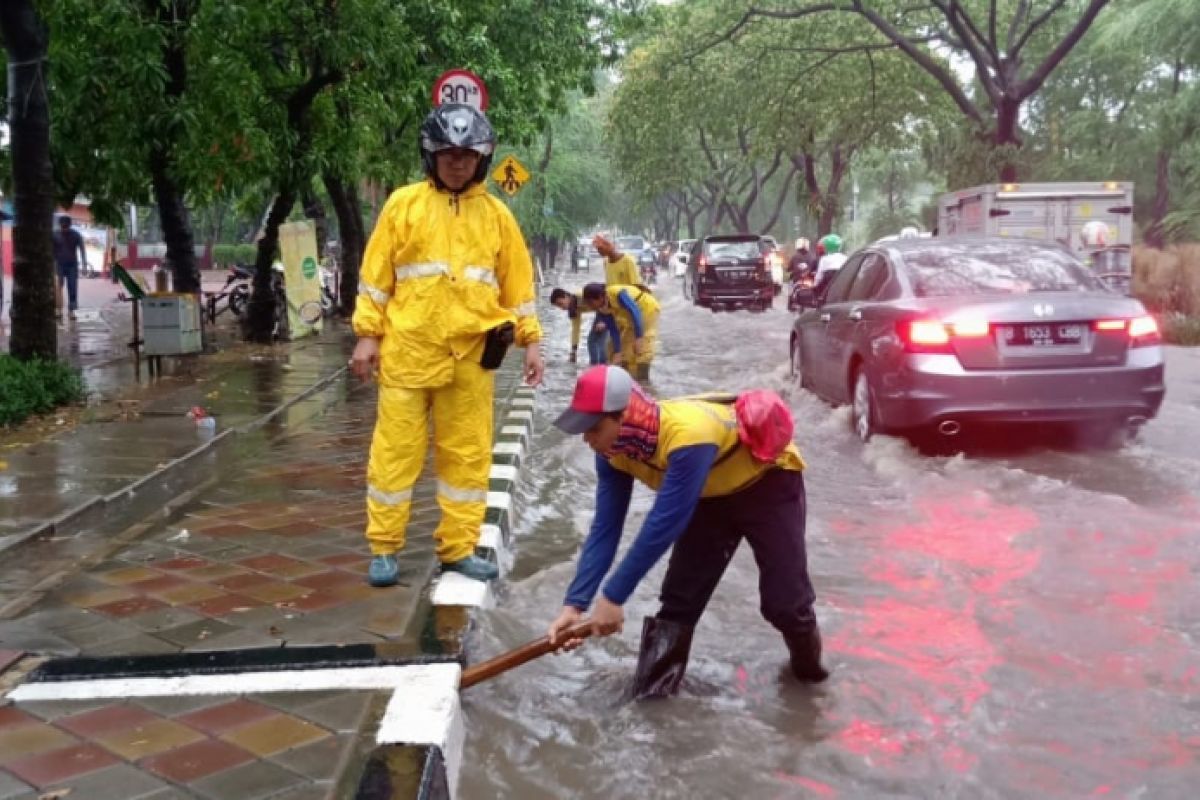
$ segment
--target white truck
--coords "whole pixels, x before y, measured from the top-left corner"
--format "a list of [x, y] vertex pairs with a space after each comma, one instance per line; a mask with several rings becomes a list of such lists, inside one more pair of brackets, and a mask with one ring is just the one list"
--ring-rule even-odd
[[1084, 182], [987, 184], [944, 194], [939, 200], [937, 237], [980, 235], [1028, 238], [1057, 241], [1075, 253], [1096, 272], [1097, 276], [1115, 290], [1127, 294], [1131, 292], [1133, 223], [1133, 183], [1110, 181], [1106, 182]]

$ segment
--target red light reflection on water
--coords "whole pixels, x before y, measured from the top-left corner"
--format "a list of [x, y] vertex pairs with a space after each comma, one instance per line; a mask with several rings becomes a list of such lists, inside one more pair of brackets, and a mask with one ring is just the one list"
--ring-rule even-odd
[[781, 771], [774, 772], [774, 777], [778, 780], [807, 789], [815, 795], [822, 797], [832, 798], [837, 796], [836, 790], [829, 785], [813, 779], [801, 776], [788, 774]]
[[997, 504], [981, 492], [961, 498], [917, 501], [918, 521], [889, 528], [879, 535], [878, 556], [863, 568], [870, 580], [890, 586], [889, 596], [846, 608], [858, 618], [829, 639], [829, 650], [855, 656], [902, 671], [881, 703], [873, 703], [882, 719], [856, 717], [847, 721], [834, 739], [851, 753], [889, 763], [911, 751], [928, 750], [945, 769], [963, 773], [974, 767], [977, 758], [955, 742], [954, 724], [968, 715], [990, 689], [986, 674], [1002, 660], [976, 618], [978, 603], [987, 603], [989, 612], [995, 615], [1003, 606], [1002, 594], [1009, 585], [1032, 572], [1039, 563], [1039, 552], [1014, 545], [1017, 538], [1038, 528], [1038, 517], [1031, 510]]

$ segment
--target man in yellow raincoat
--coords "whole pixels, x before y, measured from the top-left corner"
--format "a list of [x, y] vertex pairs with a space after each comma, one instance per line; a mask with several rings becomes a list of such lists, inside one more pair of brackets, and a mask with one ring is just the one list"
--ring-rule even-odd
[[493, 372], [511, 341], [525, 348], [524, 371], [526, 383], [539, 384], [543, 371], [531, 259], [515, 219], [505, 205], [487, 192], [484, 184], [496, 138], [485, 116], [470, 106], [446, 103], [433, 111], [422, 124], [419, 143], [427, 180], [395, 190], [383, 209], [364, 255], [353, 325], [358, 341], [350, 365], [364, 381], [377, 374], [379, 384], [378, 414], [367, 473], [367, 537], [372, 554], [367, 577], [373, 586], [395, 585], [400, 571], [395, 554], [404, 547], [414, 488], [422, 470], [432, 421], [437, 498], [442, 514], [434, 536], [442, 568], [485, 581], [497, 576], [496, 566], [474, 554], [486, 509], [492, 446]]
[[648, 380], [651, 364], [656, 353], [658, 320], [660, 307], [654, 296], [643, 287], [634, 285], [605, 286], [597, 282], [584, 286], [582, 297], [586, 306], [597, 314], [597, 319], [604, 321], [609, 329], [614, 351], [611, 363], [623, 365], [639, 380]]

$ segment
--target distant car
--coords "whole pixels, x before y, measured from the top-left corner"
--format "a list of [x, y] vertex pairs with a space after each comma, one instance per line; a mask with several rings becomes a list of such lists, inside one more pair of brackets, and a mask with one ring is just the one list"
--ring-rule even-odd
[[696, 305], [709, 308], [714, 311], [739, 309], [766, 310], [772, 305], [775, 289], [770, 273], [769, 258], [764, 252], [761, 237], [754, 235], [708, 236], [695, 242], [690, 253], [684, 278], [684, 294]]
[[647, 249], [648, 245], [644, 237], [640, 236], [620, 236], [615, 239], [616, 248], [622, 253], [632, 255], [636, 260], [642, 251]]
[[1155, 416], [1164, 398], [1164, 359], [1158, 325], [1139, 301], [1109, 291], [1072, 253], [1051, 243], [1009, 238], [901, 239], [874, 245], [851, 256], [813, 307], [796, 317], [790, 341], [792, 372], [805, 387], [834, 404], [851, 404], [853, 429], [865, 441], [877, 432], [914, 433], [932, 429], [949, 438], [970, 425], [992, 423], [1069, 423], [1095, 431], [1122, 435]]
[[675, 242], [675, 246], [669, 260], [670, 273], [673, 277], [680, 278], [684, 277], [687, 272], [687, 263], [692, 248], [697, 240], [694, 239], [686, 239]]

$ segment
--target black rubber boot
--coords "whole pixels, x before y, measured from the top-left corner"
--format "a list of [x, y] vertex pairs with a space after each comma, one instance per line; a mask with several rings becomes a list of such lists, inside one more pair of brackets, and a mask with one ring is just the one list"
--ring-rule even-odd
[[784, 636], [785, 641], [790, 653], [790, 663], [792, 671], [796, 678], [803, 682], [812, 683], [818, 683], [827, 679], [830, 673], [821, 666], [821, 658], [822, 646], [819, 628], [815, 626], [805, 634]]
[[632, 695], [635, 700], [666, 697], [676, 694], [686, 670], [694, 630], [691, 626], [647, 616], [644, 620], [638, 661], [632, 688]]

